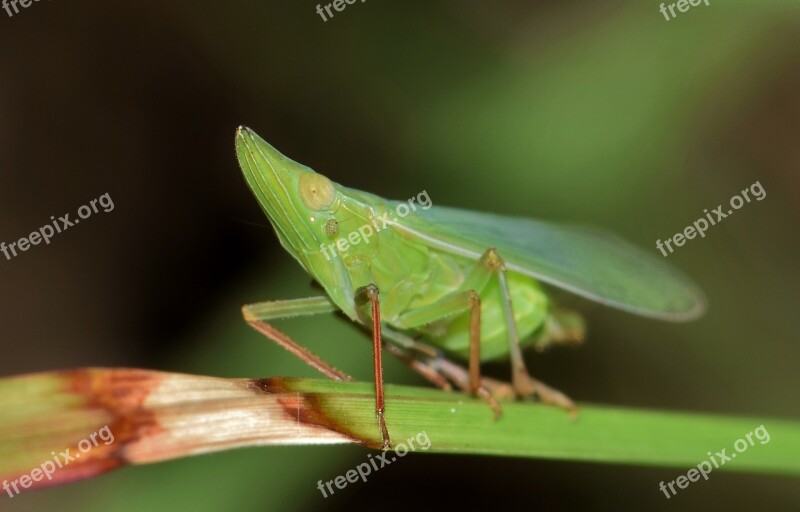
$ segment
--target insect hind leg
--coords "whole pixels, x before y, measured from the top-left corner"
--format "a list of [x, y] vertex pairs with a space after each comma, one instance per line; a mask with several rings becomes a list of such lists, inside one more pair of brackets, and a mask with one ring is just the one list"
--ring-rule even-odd
[[570, 411], [574, 416], [577, 412], [578, 408], [570, 398], [563, 393], [531, 377], [527, 369], [521, 352], [520, 341], [513, 309], [504, 262], [495, 249], [489, 249], [484, 257], [493, 264], [493, 269], [498, 277], [507, 329], [509, 347], [512, 369], [512, 383], [519, 396], [524, 398], [535, 395], [543, 403], [553, 405]]
[[585, 325], [582, 316], [578, 313], [569, 309], [558, 308], [551, 312], [546, 319], [543, 331], [536, 341], [534, 346], [537, 351], [542, 352], [555, 345], [574, 346], [582, 344], [585, 338]]

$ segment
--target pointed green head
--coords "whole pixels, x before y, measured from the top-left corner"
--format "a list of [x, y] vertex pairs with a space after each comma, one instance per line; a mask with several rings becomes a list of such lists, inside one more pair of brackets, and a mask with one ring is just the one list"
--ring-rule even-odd
[[333, 206], [337, 196], [337, 185], [324, 176], [286, 157], [248, 128], [240, 127], [236, 134], [236, 150], [239, 163], [248, 184], [275, 230], [284, 248], [292, 254], [306, 267], [305, 255], [318, 249], [320, 244], [326, 241], [324, 226], [327, 211]]

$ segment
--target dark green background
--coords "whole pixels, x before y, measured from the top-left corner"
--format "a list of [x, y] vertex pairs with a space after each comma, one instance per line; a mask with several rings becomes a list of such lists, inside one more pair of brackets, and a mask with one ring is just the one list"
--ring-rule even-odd
[[[654, 240], [667, 238], [758, 179], [768, 196], [743, 208], [669, 257], [708, 292], [709, 314], [690, 324], [665, 324], [590, 305], [583, 307], [589, 326], [588, 343], [578, 350], [556, 350], [527, 358], [535, 374], [583, 402], [794, 419], [800, 415], [797, 372], [798, 222], [800, 86], [800, 2], [785, 0], [711, 2], [665, 22], [656, 2], [360, 1], [323, 23], [311, 2], [54, 2], [36, 2], [11, 19], [0, 10], [0, 240], [10, 242], [108, 191], [116, 206], [13, 260], [0, 259], [0, 375], [90, 365], [130, 366], [225, 376], [316, 375], [311, 370], [246, 327], [239, 317], [241, 303], [311, 295], [309, 280], [278, 244], [239, 172], [233, 150], [234, 128], [245, 123], [289, 156], [346, 185], [402, 200], [425, 189], [436, 204], [586, 223], [612, 230], [658, 255]], [[411, 456], [324, 500], [315, 482], [333, 478], [366, 459], [366, 450], [349, 446], [247, 449], [119, 471], [98, 479], [0, 501], [0, 511], [78, 510], [89, 511], [443, 510], [465, 505], [490, 509], [671, 509], [786, 510], [800, 502], [796, 480], [715, 472], [667, 501], [657, 484], [688, 470], [461, 456]], [[370, 379], [370, 347], [353, 328], [337, 318], [312, 318], [279, 325], [348, 372]], [[389, 382], [422, 383], [395, 361], [387, 361]], [[488, 367], [495, 376], [506, 376], [506, 365]]]

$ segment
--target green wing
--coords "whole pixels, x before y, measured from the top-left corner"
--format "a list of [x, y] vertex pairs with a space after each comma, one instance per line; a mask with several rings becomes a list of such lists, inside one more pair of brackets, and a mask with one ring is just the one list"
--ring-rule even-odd
[[614, 235], [585, 227], [544, 222], [527, 218], [503, 216], [445, 207], [433, 206], [426, 210], [419, 209], [405, 217], [394, 220], [392, 225], [416, 237], [420, 242], [448, 253], [477, 259], [488, 249], [494, 247], [505, 261], [507, 268], [600, 303], [643, 316], [673, 321], [685, 321], [701, 316], [705, 309], [704, 294], [694, 283], [655, 254], [647, 253]]

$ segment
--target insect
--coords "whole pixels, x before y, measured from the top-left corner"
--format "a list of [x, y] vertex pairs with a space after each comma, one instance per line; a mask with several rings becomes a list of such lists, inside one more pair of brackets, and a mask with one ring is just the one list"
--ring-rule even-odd
[[[382, 367], [382, 348], [395, 355], [434, 384], [449, 391], [454, 383], [461, 390], [483, 397], [499, 417], [499, 396], [531, 397], [574, 412], [575, 404], [565, 395], [528, 375], [521, 348], [581, 340], [584, 330], [581, 315], [555, 305], [548, 286], [562, 289], [593, 301], [640, 315], [668, 321], [687, 321], [702, 315], [706, 305], [701, 289], [669, 265], [614, 236], [597, 230], [431, 205], [430, 201], [399, 208], [403, 203], [339, 185], [283, 155], [247, 127], [239, 127], [236, 136], [237, 157], [247, 182], [285, 248], [324, 290], [325, 295], [300, 299], [256, 303], [242, 307], [247, 323], [330, 378], [340, 380], [353, 379], [269, 324], [269, 320], [339, 311], [372, 333], [375, 387], [375, 414], [385, 450], [392, 446], [385, 419]], [[481, 377], [480, 362], [503, 358], [511, 359], [511, 383]], [[451, 359], [467, 360], [466, 369]], [[401, 218], [396, 212], [411, 212]]]

